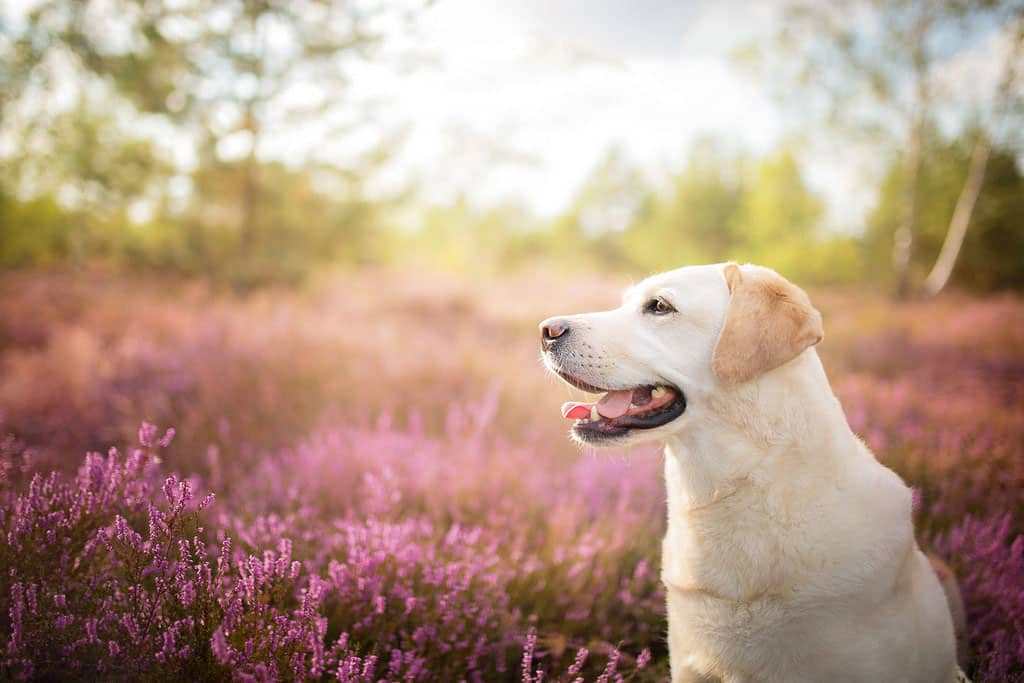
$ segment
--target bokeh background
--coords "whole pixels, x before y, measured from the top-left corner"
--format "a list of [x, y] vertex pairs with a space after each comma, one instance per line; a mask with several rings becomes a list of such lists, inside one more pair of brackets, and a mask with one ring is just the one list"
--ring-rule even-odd
[[557, 406], [575, 393], [548, 378], [538, 362], [536, 322], [553, 314], [614, 307], [622, 288], [655, 270], [727, 259], [764, 263], [810, 290], [828, 331], [819, 349], [854, 430], [916, 489], [918, 536], [959, 574], [970, 625], [969, 673], [978, 681], [1024, 681], [1024, 123], [1024, 3], [1005, 0], [860, 0], [849, 2], [439, 0], [433, 3], [332, 0], [16, 0], [0, 3], [0, 330], [0, 678], [222, 680], [663, 680], [667, 675], [663, 597], [658, 576], [665, 499], [657, 451], [583, 453], [569, 442]]

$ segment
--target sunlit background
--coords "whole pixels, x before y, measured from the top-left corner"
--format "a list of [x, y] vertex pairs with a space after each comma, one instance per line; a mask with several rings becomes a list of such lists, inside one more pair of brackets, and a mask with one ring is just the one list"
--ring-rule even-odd
[[[800, 8], [777, 2], [439, 2], [434, 4], [111, 2], [13, 3], [3, 13], [3, 263], [15, 266], [71, 260], [214, 275], [241, 285], [305, 278], [315, 267], [415, 261], [424, 266], [492, 271], [548, 263], [637, 272], [688, 262], [741, 258], [763, 261], [814, 282], [870, 282], [882, 288], [921, 289], [946, 241], [953, 254], [927, 284], [928, 292], [944, 287], [949, 269], [962, 284], [986, 290], [1020, 286], [1020, 43], [1014, 3], [824, 4]], [[971, 160], [984, 154], [977, 172], [985, 191], [972, 191]], [[964, 194], [964, 219], [953, 221], [956, 205]]]
[[459, 680], [665, 680], [668, 667], [659, 569], [664, 497], [657, 452], [589, 453], [570, 444], [557, 406], [574, 394], [545, 375], [538, 361], [536, 322], [553, 314], [613, 307], [623, 287], [655, 270], [730, 259], [768, 264], [808, 290], [826, 320], [821, 354], [854, 430], [919, 492], [916, 519], [921, 542], [953, 565], [967, 602], [971, 651], [964, 668], [978, 681], [1024, 680], [1024, 211], [1024, 5], [1018, 0], [860, 0], [849, 2], [439, 0], [433, 3], [336, 0], [0, 0], [0, 528], [0, 678]]

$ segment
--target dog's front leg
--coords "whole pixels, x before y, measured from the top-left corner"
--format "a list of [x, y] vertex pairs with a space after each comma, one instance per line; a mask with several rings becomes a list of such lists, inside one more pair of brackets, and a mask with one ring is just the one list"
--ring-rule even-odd
[[692, 659], [684, 647], [671, 645], [672, 626], [670, 617], [669, 633], [670, 637], [670, 665], [671, 683], [722, 683], [721, 679], [716, 676], [706, 675], [692, 665]]
[[722, 679], [717, 676], [703, 673], [700, 658], [695, 656], [691, 648], [692, 643], [687, 642], [681, 635], [682, 631], [676, 623], [678, 615], [674, 614], [672, 609], [671, 588], [670, 590], [668, 622], [669, 657], [670, 663], [671, 683], [723, 683]]
[[707, 675], [701, 672], [699, 661], [695, 659], [691, 642], [683, 635], [686, 631], [680, 622], [684, 608], [680, 597], [673, 589], [674, 570], [672, 546], [669, 532], [662, 541], [662, 579], [666, 592], [666, 598], [668, 629], [668, 637], [671, 683], [722, 683], [718, 677]]

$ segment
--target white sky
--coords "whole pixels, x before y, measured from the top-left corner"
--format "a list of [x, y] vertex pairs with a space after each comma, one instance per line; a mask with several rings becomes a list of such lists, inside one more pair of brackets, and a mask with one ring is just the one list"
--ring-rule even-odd
[[435, 59], [405, 75], [374, 64], [357, 70], [352, 88], [360, 97], [387, 101], [380, 115], [382, 124], [409, 125], [407, 139], [388, 179], [394, 183], [414, 177], [428, 200], [446, 202], [461, 192], [480, 205], [507, 200], [525, 204], [544, 217], [565, 209], [588, 173], [613, 145], [619, 147], [630, 161], [651, 171], [682, 166], [689, 143], [698, 135], [711, 133], [754, 151], [766, 151], [776, 143], [781, 131], [778, 110], [757, 87], [734, 71], [726, 56], [730, 49], [771, 25], [773, 3], [695, 2], [644, 0], [558, 1], [440, 0], [416, 21], [418, 37], [403, 36], [399, 41]]

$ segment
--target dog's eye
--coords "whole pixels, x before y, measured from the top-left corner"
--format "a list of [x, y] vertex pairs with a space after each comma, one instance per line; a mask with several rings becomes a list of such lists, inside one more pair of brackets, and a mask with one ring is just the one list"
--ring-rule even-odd
[[676, 309], [670, 304], [662, 298], [655, 298], [647, 302], [644, 308], [644, 312], [656, 315], [665, 315], [669, 313], [675, 312]]

